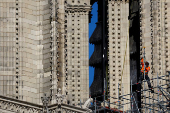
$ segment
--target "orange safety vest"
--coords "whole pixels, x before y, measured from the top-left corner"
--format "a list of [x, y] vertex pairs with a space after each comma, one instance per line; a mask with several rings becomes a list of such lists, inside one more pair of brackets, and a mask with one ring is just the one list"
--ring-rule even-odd
[[[143, 59], [142, 57], [141, 62], [142, 67], [141, 71], [143, 74], [144, 68], [144, 64]], [[150, 71], [150, 67], [148, 66], [149, 67], [145, 67], [145, 73], [148, 73]]]

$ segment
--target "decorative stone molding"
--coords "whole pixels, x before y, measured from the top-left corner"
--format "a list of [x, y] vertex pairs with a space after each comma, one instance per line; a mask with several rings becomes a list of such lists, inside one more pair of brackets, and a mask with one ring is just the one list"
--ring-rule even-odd
[[69, 13], [80, 12], [87, 12], [91, 11], [91, 6], [89, 5], [83, 6], [85, 5], [67, 5], [67, 10]]
[[[36, 104], [23, 101], [3, 96], [0, 96], [0, 113], [24, 113], [22, 112], [27, 113], [43, 113], [43, 106], [41, 105]], [[92, 111], [88, 109], [84, 109], [77, 107], [65, 104], [61, 104], [61, 113], [74, 113], [72, 112], [77, 113], [91, 113]], [[57, 113], [58, 109], [58, 104], [48, 105], [49, 111], [51, 113]]]
[[108, 2], [121, 3], [129, 3], [129, 0], [109, 0]]
[[6, 97], [2, 96], [0, 96], [0, 112], [3, 111], [5, 113], [10, 113], [8, 112], [17, 113], [24, 113], [22, 112], [30, 113], [28, 112], [33, 113], [40, 113], [43, 107], [44, 106], [34, 104], [32, 103], [22, 101]]

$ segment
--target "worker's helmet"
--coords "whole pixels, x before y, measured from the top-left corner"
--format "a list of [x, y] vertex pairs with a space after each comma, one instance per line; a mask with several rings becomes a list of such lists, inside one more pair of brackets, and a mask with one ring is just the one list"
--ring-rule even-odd
[[148, 66], [149, 66], [149, 62], [145, 62], [145, 65]]

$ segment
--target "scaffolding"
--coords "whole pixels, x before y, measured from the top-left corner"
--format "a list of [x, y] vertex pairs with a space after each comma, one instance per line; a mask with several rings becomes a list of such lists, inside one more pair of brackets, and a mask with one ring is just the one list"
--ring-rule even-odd
[[[117, 98], [106, 95], [105, 93], [106, 88], [105, 79], [104, 80], [104, 90], [103, 95], [102, 95], [104, 101], [103, 102], [99, 101], [96, 99], [102, 96], [95, 97], [94, 98], [94, 113], [101, 111], [105, 113], [106, 113], [106, 110], [115, 113], [115, 112], [130, 113], [141, 113], [139, 112], [146, 113], [156, 113], [154, 112], [163, 113], [170, 113], [170, 93], [169, 95], [170, 89], [170, 81], [169, 83], [170, 77], [170, 72], [169, 70], [168, 75], [162, 75], [159, 76], [157, 72], [157, 77], [153, 78], [153, 75], [151, 80], [152, 82], [152, 89], [150, 85], [150, 89], [148, 83], [148, 89], [146, 86], [146, 82], [150, 83], [150, 78], [148, 79], [146, 79], [145, 67], [145, 47], [142, 48], [144, 48], [144, 52], [143, 56], [144, 60], [144, 73], [142, 78], [144, 78], [143, 82], [141, 79], [142, 74], [141, 76], [140, 74], [140, 80], [141, 82], [134, 84], [132, 84], [132, 79], [130, 82], [131, 91], [130, 94], [125, 94], [124, 96], [124, 88], [122, 87], [123, 83], [119, 84], [118, 82], [118, 96]], [[135, 95], [138, 95], [136, 94], [140, 94], [142, 98], [141, 100], [136, 100]], [[137, 86], [137, 89], [134, 93], [132, 90], [132, 86], [135, 85]], [[124, 109], [126, 104], [128, 104], [130, 110]], [[111, 103], [111, 101], [110, 103], [111, 98], [116, 100], [118, 100]], [[122, 90], [123, 95], [120, 95], [119, 91], [120, 91], [121, 88]], [[116, 107], [114, 108], [110, 108], [110, 105], [114, 105]], [[140, 109], [138, 106], [140, 103], [142, 106]], [[131, 98], [129, 99], [128, 97], [130, 96]], [[106, 102], [106, 98], [108, 99]], [[124, 102], [126, 99], [126, 103]], [[103, 105], [100, 104], [103, 103]], [[105, 105], [108, 104], [108, 106]], [[153, 84], [156, 83], [155, 85]]]
[[[152, 94], [150, 89], [145, 87], [140, 91], [132, 92], [132, 85], [134, 85], [135, 84], [131, 84], [131, 93], [129, 94], [121, 95], [120, 94], [118, 98], [108, 96], [103, 93], [102, 97], [106, 97], [109, 99], [107, 100], [101, 101], [97, 101], [97, 97], [98, 98], [102, 96], [94, 97], [94, 113], [100, 113], [98, 112], [107, 110], [107, 112], [114, 113], [170, 113], [170, 95], [168, 90], [170, 90], [169, 84], [170, 70], [168, 75], [158, 76], [158, 74], [157, 73], [157, 77], [151, 79], [152, 81], [156, 81], [157, 83], [157, 85], [153, 87], [154, 91]], [[143, 98], [141, 102], [136, 100], [134, 95], [136, 94], [134, 93], [141, 93], [141, 94]], [[131, 107], [130, 106], [129, 110], [124, 110], [124, 106], [127, 105], [128, 103]], [[166, 84], [158, 84], [160, 83], [158, 82], [162, 80], [169, 82]], [[112, 98], [117, 100], [117, 101], [110, 103], [112, 102], [108, 101]], [[140, 108], [138, 108], [138, 103], [142, 103], [142, 107]], [[115, 105], [115, 108], [110, 108], [110, 104]], [[130, 100], [126, 98], [126, 96], [131, 96]], [[127, 100], [130, 102], [126, 103], [122, 102], [125, 100]], [[148, 82], [145, 80], [143, 80], [143, 83]], [[146, 93], [149, 93], [149, 96], [146, 96]], [[138, 83], [136, 83], [136, 85], [141, 85]], [[102, 103], [106, 103], [104, 104], [102, 106]], [[119, 91], [118, 89], [118, 93], [119, 95]], [[106, 104], [107, 106], [104, 105]], [[165, 79], [166, 78], [168, 79]]]

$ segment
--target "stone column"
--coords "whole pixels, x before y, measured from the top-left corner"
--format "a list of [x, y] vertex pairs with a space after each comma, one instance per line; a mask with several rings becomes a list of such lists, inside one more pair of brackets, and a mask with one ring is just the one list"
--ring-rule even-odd
[[[108, 3], [108, 25], [109, 27], [108, 32], [109, 30], [108, 37], [108, 56], [109, 62], [108, 60], [109, 66], [109, 84], [110, 96], [113, 97], [118, 98], [118, 96], [124, 94], [128, 94], [130, 93], [130, 64], [129, 45], [129, 23], [128, 19], [129, 13], [129, 2], [125, 0], [121, 1], [112, 0], [112, 1], [109, 0]], [[110, 101], [110, 103], [116, 103], [117, 105], [122, 104], [123, 104], [123, 101], [116, 99], [111, 98]], [[124, 110], [128, 110], [130, 108], [130, 104], [125, 104], [127, 105], [124, 105]], [[112, 104], [110, 106], [111, 108], [115, 108], [116, 106]], [[123, 98], [131, 99], [129, 95], [127, 96]], [[125, 100], [124, 99], [124, 103], [126, 103], [129, 101]], [[118, 90], [118, 83], [119, 84], [119, 92]], [[122, 85], [125, 88], [123, 89], [122, 90]], [[123, 108], [121, 109], [122, 111], [123, 109]]]

